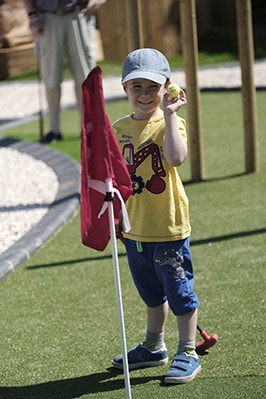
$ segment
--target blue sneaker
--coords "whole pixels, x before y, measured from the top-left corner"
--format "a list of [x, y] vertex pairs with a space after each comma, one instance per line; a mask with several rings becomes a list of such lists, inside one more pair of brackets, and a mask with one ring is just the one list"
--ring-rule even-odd
[[189, 354], [185, 352], [180, 354], [176, 354], [173, 359], [171, 366], [169, 370], [165, 376], [165, 384], [179, 384], [186, 383], [192, 381], [199, 372], [200, 372], [201, 368], [200, 362], [198, 356], [195, 354]]
[[[128, 364], [129, 370], [133, 370], [141, 368], [150, 367], [154, 367], [163, 365], [167, 364], [168, 360], [168, 356], [167, 351], [165, 345], [159, 350], [155, 351], [151, 351], [142, 343], [137, 346], [133, 348], [128, 351]], [[123, 358], [121, 354], [112, 359], [112, 366], [118, 369], [123, 369]]]

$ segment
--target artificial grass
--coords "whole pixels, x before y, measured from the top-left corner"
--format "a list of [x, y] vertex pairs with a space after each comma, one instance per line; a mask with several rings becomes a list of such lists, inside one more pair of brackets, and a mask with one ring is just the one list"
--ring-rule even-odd
[[[201, 357], [202, 371], [192, 383], [180, 386], [165, 386], [161, 380], [168, 367], [134, 371], [130, 373], [132, 398], [145, 399], [151, 396], [155, 399], [185, 398], [262, 399], [265, 394], [265, 365], [263, 348], [265, 325], [265, 256], [266, 210], [265, 197], [266, 177], [265, 108], [266, 92], [258, 92], [259, 135], [260, 141], [260, 173], [244, 174], [243, 134], [240, 93], [202, 93], [202, 107], [206, 182], [192, 183], [190, 179], [189, 159], [180, 169], [190, 201], [192, 230], [192, 249], [195, 271], [195, 287], [201, 301], [198, 324], [210, 334], [214, 332], [219, 335], [219, 341], [206, 356]], [[1, 362], [0, 399], [67, 399], [74, 398], [121, 399], [126, 397], [123, 375], [110, 368], [110, 359], [121, 351], [111, 252], [110, 245], [102, 254], [81, 245], [78, 215], [53, 239], [1, 283], [0, 309], [2, 332], [0, 344]], [[127, 341], [129, 347], [141, 341], [145, 333], [145, 309], [135, 290], [128, 268], [123, 245], [119, 242], [118, 247]], [[52, 146], [79, 159], [79, 148], [78, 115], [74, 110], [63, 114], [63, 130], [67, 139]], [[38, 140], [38, 126], [36, 121], [1, 133], [32, 140]], [[176, 349], [177, 332], [175, 319], [170, 312], [166, 330], [166, 341], [171, 358]], [[107, 110], [112, 121], [129, 110], [126, 102], [107, 103]]]

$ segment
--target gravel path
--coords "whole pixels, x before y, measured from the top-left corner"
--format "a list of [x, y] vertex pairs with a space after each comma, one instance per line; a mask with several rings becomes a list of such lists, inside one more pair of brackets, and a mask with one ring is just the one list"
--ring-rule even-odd
[[0, 175], [0, 185], [1, 189], [0, 194], [0, 255], [19, 239], [44, 217], [55, 198], [59, 187], [58, 179], [52, 168], [45, 163], [32, 157], [32, 156], [18, 151], [12, 148], [0, 147], [0, 169], [2, 172]]
[[[36, 82], [24, 82], [0, 82], [0, 131], [1, 129], [1, 122], [13, 121], [18, 119], [31, 117], [39, 112], [40, 106], [46, 113], [47, 109], [44, 98], [43, 87]], [[238, 64], [233, 65], [204, 68], [199, 68], [198, 75], [199, 85], [202, 90], [215, 89], [213, 88], [234, 89], [241, 87], [241, 71]], [[119, 77], [108, 77], [103, 79], [103, 88], [106, 101], [107, 100], [124, 96]], [[62, 83], [62, 99], [61, 104], [63, 108], [72, 107], [75, 103], [73, 85], [72, 81], [67, 80]], [[266, 60], [264, 61], [259, 61], [254, 64], [254, 80], [256, 88], [266, 88]], [[172, 80], [184, 88], [186, 87], [185, 75], [184, 71], [181, 70], [172, 72]]]

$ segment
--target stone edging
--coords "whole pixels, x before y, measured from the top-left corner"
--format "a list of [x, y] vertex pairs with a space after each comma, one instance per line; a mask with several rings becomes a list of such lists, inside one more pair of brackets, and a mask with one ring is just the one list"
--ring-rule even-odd
[[4, 252], [0, 255], [0, 280], [4, 279], [10, 273], [18, 266], [27, 259], [42, 246], [61, 228], [74, 216], [79, 206], [80, 200], [80, 165], [73, 159], [66, 155], [41, 144], [24, 141], [19, 141], [9, 138], [1, 138], [0, 145], [6, 147], [11, 147], [21, 152], [29, 154], [35, 158], [44, 162], [51, 167], [57, 176], [59, 183], [59, 189], [54, 201], [50, 206], [48, 211], [42, 219], [20, 239]]

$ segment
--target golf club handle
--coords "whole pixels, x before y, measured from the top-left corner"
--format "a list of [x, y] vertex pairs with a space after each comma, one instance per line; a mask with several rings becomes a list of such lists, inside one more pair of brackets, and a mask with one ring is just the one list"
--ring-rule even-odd
[[203, 341], [207, 341], [211, 338], [210, 337], [207, 333], [207, 332], [203, 330], [198, 326], [197, 325], [198, 332], [199, 330], [201, 337], [205, 340]]
[[203, 330], [197, 325], [197, 329], [201, 334]]
[[218, 339], [218, 335], [216, 334], [212, 334], [210, 337], [207, 333], [207, 332], [203, 330], [197, 325], [197, 328], [200, 333], [201, 337], [206, 341], [210, 340], [214, 340], [216, 342]]

